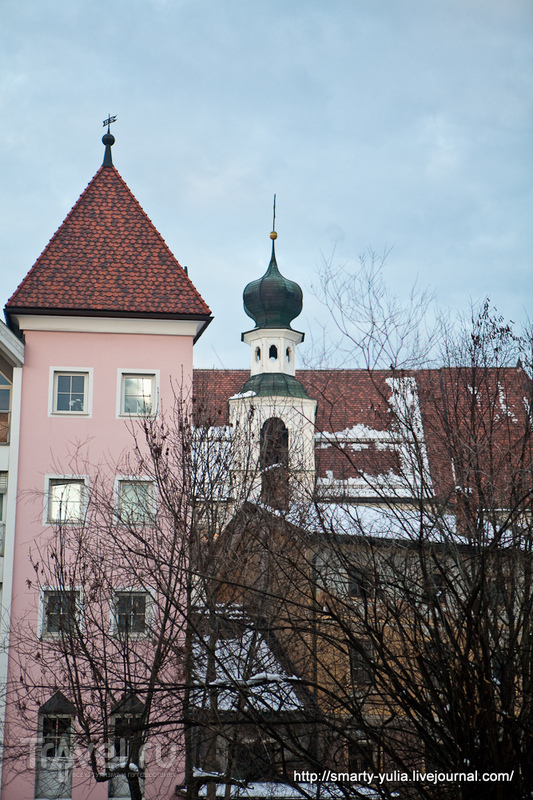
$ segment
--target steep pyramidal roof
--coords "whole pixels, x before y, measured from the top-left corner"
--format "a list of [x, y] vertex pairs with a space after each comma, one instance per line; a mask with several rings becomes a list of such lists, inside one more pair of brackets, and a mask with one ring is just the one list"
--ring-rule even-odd
[[209, 319], [210, 310], [115, 168], [105, 161], [32, 268], [5, 306], [7, 315], [26, 311], [30, 313], [77, 314], [96, 316], [130, 316]]

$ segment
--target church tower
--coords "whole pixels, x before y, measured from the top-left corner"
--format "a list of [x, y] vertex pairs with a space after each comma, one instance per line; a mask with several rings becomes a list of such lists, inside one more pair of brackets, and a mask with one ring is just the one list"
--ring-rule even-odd
[[307, 395], [305, 388], [295, 377], [295, 349], [304, 340], [304, 334], [292, 329], [291, 322], [302, 312], [302, 290], [297, 283], [284, 277], [280, 272], [276, 261], [275, 244], [277, 234], [274, 230], [270, 235], [272, 242], [272, 252], [269, 265], [264, 275], [246, 286], [243, 295], [244, 310], [255, 322], [254, 328], [242, 334], [242, 340], [251, 346], [251, 374], [239, 393], [229, 400], [230, 421], [233, 426], [237, 440], [242, 439], [242, 456], [237, 462], [244, 478], [244, 472], [253, 469], [252, 497], [274, 507], [287, 508], [291, 500], [309, 496], [314, 487], [314, 429], [317, 403]]

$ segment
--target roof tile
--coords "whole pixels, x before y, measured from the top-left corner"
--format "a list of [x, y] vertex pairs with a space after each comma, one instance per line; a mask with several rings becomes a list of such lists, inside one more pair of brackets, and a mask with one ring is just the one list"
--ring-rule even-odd
[[[477, 447], [481, 462], [490, 460], [491, 468], [487, 472], [487, 484], [494, 483], [491, 490], [503, 508], [510, 491], [523, 481], [530, 486], [531, 452], [528, 417], [531, 382], [522, 368], [504, 368], [480, 370], [478, 377], [480, 383], [475, 414], [472, 410], [472, 394], [468, 370], [459, 368], [423, 369], [397, 375], [415, 381], [431, 478], [435, 491], [442, 496], [450, 497], [454, 494], [459, 456], [467, 454], [470, 458]], [[402, 447], [387, 438], [387, 432], [399, 431], [392, 405], [391, 372], [353, 369], [329, 370], [296, 370], [296, 377], [304, 386], [309, 396], [318, 402], [316, 425], [316, 476], [324, 478], [330, 473], [335, 479], [343, 480], [366, 476], [388, 475], [399, 479], [406, 475], [406, 464], [402, 465]], [[245, 370], [194, 370], [194, 389], [195, 417], [197, 424], [220, 426], [229, 424], [228, 398], [239, 392], [250, 373]], [[347, 441], [360, 436], [363, 446], [346, 445], [343, 439], [345, 433]], [[365, 443], [365, 432], [372, 434]]]
[[7, 314], [26, 309], [64, 313], [89, 312], [108, 315], [112, 313], [180, 317], [208, 317], [210, 310], [128, 187], [114, 167], [101, 167], [6, 305]]

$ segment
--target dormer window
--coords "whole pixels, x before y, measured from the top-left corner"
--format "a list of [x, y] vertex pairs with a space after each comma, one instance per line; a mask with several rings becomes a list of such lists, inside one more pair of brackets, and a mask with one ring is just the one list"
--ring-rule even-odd
[[269, 349], [269, 358], [272, 362], [273, 361], [277, 360], [278, 356], [278, 351], [276, 346], [275, 345], [271, 345]]

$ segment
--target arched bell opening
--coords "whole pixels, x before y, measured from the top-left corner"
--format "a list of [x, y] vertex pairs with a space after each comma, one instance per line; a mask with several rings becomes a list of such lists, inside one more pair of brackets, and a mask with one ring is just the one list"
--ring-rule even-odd
[[277, 345], [271, 345], [269, 349], [269, 357], [270, 361], [276, 361], [278, 357], [278, 350], [276, 346]]
[[273, 417], [268, 419], [262, 426], [260, 437], [261, 500], [268, 505], [277, 508], [287, 508], [289, 503], [289, 434], [287, 428], [281, 419]]

